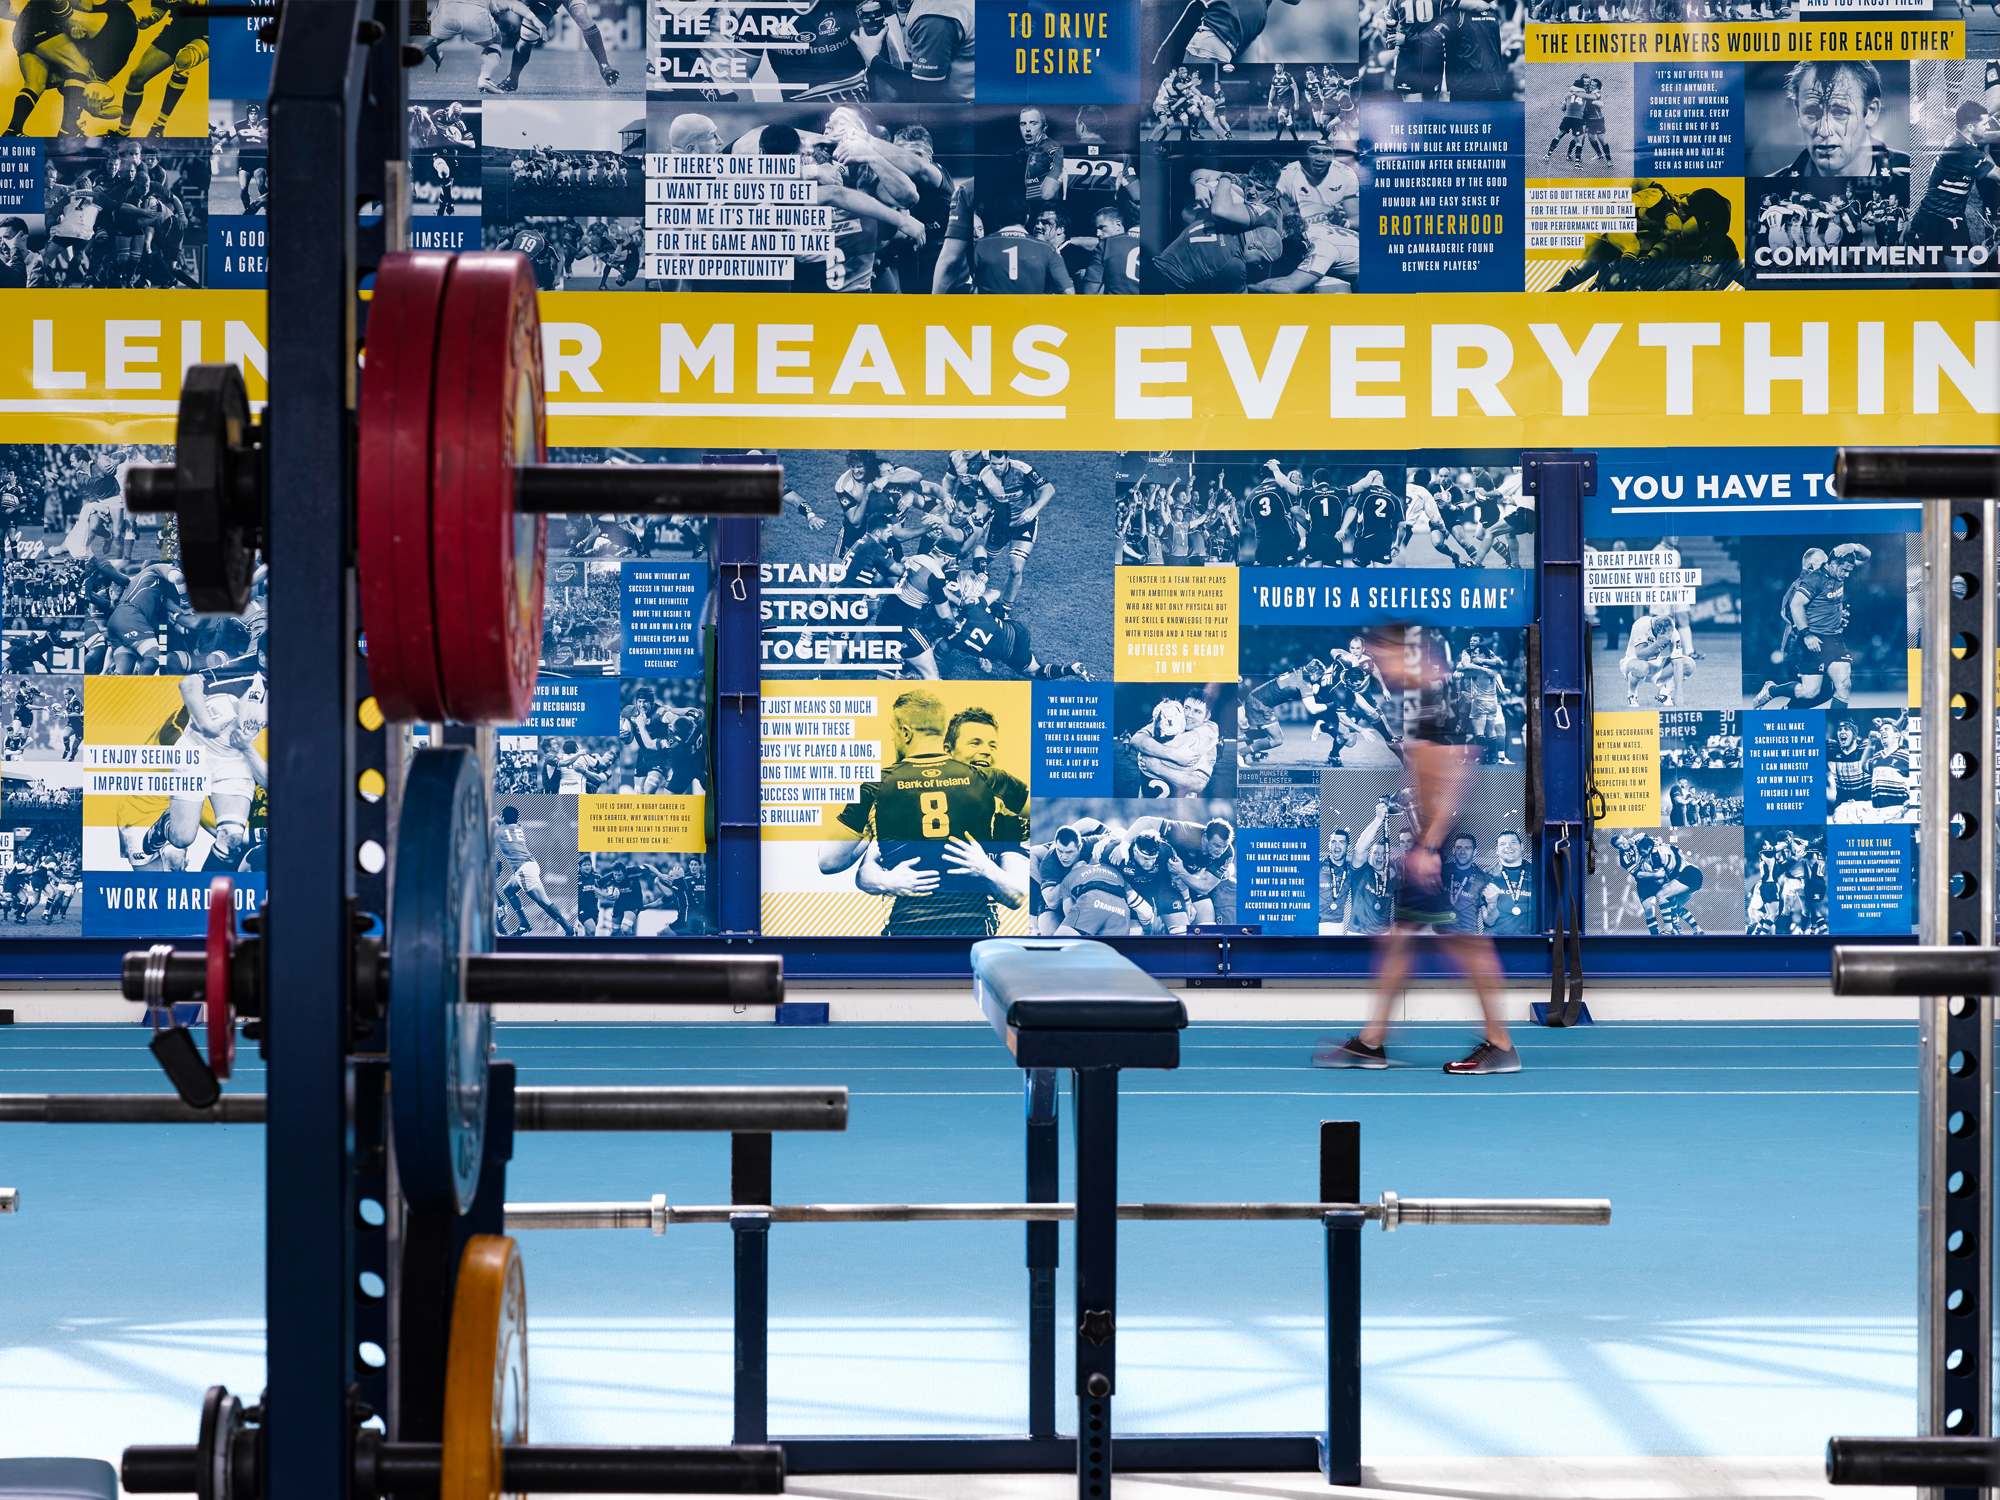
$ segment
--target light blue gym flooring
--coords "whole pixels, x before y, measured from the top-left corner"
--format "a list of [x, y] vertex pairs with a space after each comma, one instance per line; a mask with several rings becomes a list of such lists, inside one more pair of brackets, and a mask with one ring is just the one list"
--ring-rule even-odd
[[[1181, 1070], [1124, 1075], [1122, 1199], [1311, 1199], [1320, 1118], [1361, 1119], [1366, 1195], [1607, 1196], [1616, 1204], [1612, 1227], [1366, 1231], [1365, 1452], [1388, 1455], [1813, 1455], [1832, 1433], [1908, 1432], [1913, 1424], [1915, 1027], [1901, 1024], [1652, 1023], [1518, 1034], [1527, 1070], [1513, 1077], [1450, 1079], [1436, 1069], [1467, 1045], [1462, 1026], [1411, 1026], [1391, 1040], [1400, 1071], [1328, 1074], [1306, 1066], [1315, 1030], [1285, 1025], [1202, 1025], [1187, 1032]], [[216, 1380], [253, 1393], [261, 1380], [263, 1128], [0, 1125], [0, 1182], [22, 1190], [23, 1213], [0, 1221], [0, 1453], [115, 1454], [127, 1442], [192, 1442], [200, 1391]], [[847, 1084], [853, 1096], [847, 1133], [778, 1137], [773, 1190], [780, 1202], [1019, 1200], [1023, 1186], [1020, 1076], [990, 1030], [970, 1024], [828, 1027], [515, 1025], [498, 1033], [524, 1084]], [[1025, 1428], [1025, 1279], [1020, 1225], [780, 1225], [772, 1232], [772, 1431], [782, 1433], [1016, 1431]], [[534, 1434], [543, 1441], [726, 1441], [729, 1433], [729, 1230], [525, 1233]], [[1128, 1223], [1121, 1228], [1119, 1429], [1129, 1431], [1308, 1430], [1318, 1424], [1323, 1376], [1321, 1231], [1314, 1224]], [[728, 1143], [720, 1135], [520, 1135], [509, 1198], [728, 1200]], [[0, 1031], [0, 1091], [165, 1091], [139, 1026], [19, 1026]], [[231, 1088], [262, 1089], [254, 1055]]]

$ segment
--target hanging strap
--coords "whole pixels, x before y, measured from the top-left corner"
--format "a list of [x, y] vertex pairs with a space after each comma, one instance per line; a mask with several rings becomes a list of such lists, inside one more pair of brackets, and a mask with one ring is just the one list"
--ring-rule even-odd
[[1583, 1006], [1583, 966], [1581, 939], [1583, 929], [1585, 881], [1581, 869], [1574, 869], [1565, 894], [1561, 935], [1566, 935], [1569, 976], [1562, 1026], [1574, 1026], [1579, 1022]]
[[1565, 957], [1565, 941], [1570, 905], [1568, 897], [1568, 864], [1570, 844], [1566, 825], [1555, 825], [1559, 831], [1551, 852], [1551, 867], [1554, 926], [1551, 935], [1551, 991], [1545, 1014], [1545, 1026], [1558, 1027], [1567, 1025], [1568, 979]]

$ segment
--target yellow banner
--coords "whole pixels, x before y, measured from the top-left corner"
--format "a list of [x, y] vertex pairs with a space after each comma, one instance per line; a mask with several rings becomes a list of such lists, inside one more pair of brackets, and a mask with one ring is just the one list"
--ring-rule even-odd
[[1804, 22], [1669, 24], [1634, 23], [1527, 26], [1526, 60], [1531, 63], [1570, 63], [1614, 57], [1624, 61], [1682, 60], [1772, 62], [1961, 58], [1965, 57], [1964, 23], [1877, 15], [1864, 22]]
[[[552, 441], [560, 444], [694, 447], [1000, 446], [1046, 450], [1231, 448], [1558, 447], [1993, 443], [2000, 429], [2000, 297], [1941, 284], [1936, 290], [1841, 293], [1791, 292], [1447, 295], [1286, 298], [871, 298], [784, 294], [554, 293], [542, 298]], [[0, 441], [170, 441], [181, 368], [197, 359], [239, 361], [258, 400], [268, 363], [260, 292], [18, 291], [0, 310]]]

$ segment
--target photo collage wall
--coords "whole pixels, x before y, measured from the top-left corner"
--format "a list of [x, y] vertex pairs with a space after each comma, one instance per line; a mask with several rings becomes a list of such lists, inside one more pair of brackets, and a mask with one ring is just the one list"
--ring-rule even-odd
[[1452, 820], [1450, 888], [1463, 930], [1509, 935], [1538, 932], [1531, 833], [1526, 824], [1526, 627], [1533, 617], [1535, 513], [1514, 453], [1157, 452], [1153, 453], [779, 452], [790, 488], [785, 515], [763, 529], [763, 931], [783, 935], [1177, 934], [1218, 924], [1297, 936], [1385, 932], [1416, 815], [1401, 790], [1402, 699], [1387, 690], [1358, 639], [1362, 625], [1395, 618], [1424, 622], [1438, 636], [1453, 738], [1471, 747], [1478, 767]]
[[1597, 497], [1586, 501], [1586, 599], [1593, 633], [1594, 781], [1605, 802], [1597, 821], [1596, 874], [1588, 880], [1588, 927], [1594, 933], [1802, 935], [1908, 934], [1915, 920], [1913, 850], [1921, 798], [1921, 734], [1916, 702], [1921, 562], [1916, 508], [1831, 502], [1833, 454], [1826, 450], [1775, 450], [1753, 456], [1729, 450], [1603, 454]]
[[[1959, 1], [1815, 7], [1779, 0], [1126, 0], [1106, 5], [1000, 0], [455, 0], [430, 6], [408, 132], [418, 248], [519, 248], [548, 290], [787, 290], [930, 293], [1585, 291], [1997, 284], [1992, 232], [2000, 205], [2000, 16]], [[0, 45], [11, 116], [0, 160], [1, 287], [257, 287], [263, 276], [269, 54], [251, 18], [210, 18], [175, 0], [115, 0]]]

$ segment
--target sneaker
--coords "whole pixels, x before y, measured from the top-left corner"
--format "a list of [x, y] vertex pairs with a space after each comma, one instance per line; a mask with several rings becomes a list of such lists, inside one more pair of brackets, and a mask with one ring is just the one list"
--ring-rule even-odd
[[1313, 1066], [1321, 1068], [1345, 1068], [1384, 1069], [1389, 1066], [1385, 1046], [1372, 1047], [1361, 1041], [1358, 1035], [1337, 1046], [1323, 1045], [1313, 1054]]
[[1516, 1050], [1510, 1047], [1503, 1048], [1483, 1039], [1464, 1059], [1444, 1064], [1443, 1071], [1449, 1074], [1492, 1074], [1517, 1072], [1521, 1070], [1521, 1063]]

